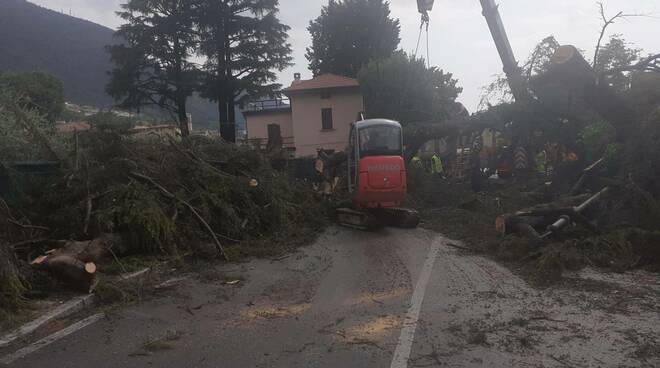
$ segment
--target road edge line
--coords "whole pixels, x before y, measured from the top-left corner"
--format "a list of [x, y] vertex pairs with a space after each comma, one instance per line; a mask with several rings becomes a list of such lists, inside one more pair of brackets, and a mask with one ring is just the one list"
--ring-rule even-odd
[[51, 321], [58, 318], [62, 318], [73, 314], [93, 305], [95, 296], [91, 294], [75, 298], [60, 305], [45, 314], [0, 338], [0, 349], [10, 345], [14, 341], [19, 338], [28, 335], [32, 333], [42, 326]]
[[105, 317], [105, 313], [98, 313], [75, 323], [40, 340], [30, 345], [0, 359], [0, 365], [8, 365], [19, 359], [23, 358], [32, 353], [80, 330], [96, 322]]
[[407, 368], [409, 359], [411, 352], [418, 321], [422, 305], [433, 268], [441, 246], [445, 241], [441, 239], [435, 239], [428, 253], [411, 298], [410, 306], [406, 314], [401, 332], [393, 357], [390, 368]]

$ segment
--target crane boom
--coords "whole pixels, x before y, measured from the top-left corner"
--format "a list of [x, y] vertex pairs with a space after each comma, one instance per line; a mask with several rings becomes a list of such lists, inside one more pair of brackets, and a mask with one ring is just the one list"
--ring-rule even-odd
[[507, 77], [514, 98], [518, 101], [523, 101], [529, 99], [529, 94], [522, 76], [521, 69], [517, 62], [505, 29], [495, 0], [479, 0], [483, 9], [482, 13], [486, 19], [488, 25], [495, 44], [503, 64], [503, 69]]
[[[480, 0], [482, 8], [482, 13], [486, 19], [487, 23], [503, 64], [503, 69], [505, 73], [513, 95], [517, 101], [522, 101], [529, 100], [530, 96], [524, 80], [522, 76], [522, 72], [517, 62], [508, 37], [495, 0]], [[432, 11], [434, 0], [417, 0], [418, 9], [422, 16], [422, 22], [428, 25], [429, 19], [428, 11]]]

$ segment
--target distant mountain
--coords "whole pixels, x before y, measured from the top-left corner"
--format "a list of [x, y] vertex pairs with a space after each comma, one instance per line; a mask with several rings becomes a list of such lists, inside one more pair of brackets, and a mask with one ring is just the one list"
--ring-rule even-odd
[[[64, 83], [65, 93], [68, 101], [81, 105], [89, 105], [99, 107], [108, 107], [113, 105], [113, 99], [104, 92], [108, 79], [108, 73], [113, 67], [108, 54], [105, 50], [105, 46], [117, 42], [113, 38], [114, 31], [110, 28], [44, 8], [24, 0], [0, 0], [0, 71], [42, 71], [53, 75]], [[197, 127], [203, 126], [216, 127], [218, 113], [215, 104], [196, 98], [191, 103], [191, 111]]]
[[76, 18], [43, 8], [23, 0], [0, 0], [0, 54], [0, 71], [43, 71], [51, 74], [64, 82], [66, 98], [76, 103], [104, 107], [112, 105], [113, 101], [104, 91], [104, 87], [107, 82], [107, 73], [112, 67], [104, 46], [113, 43], [113, 30], [88, 21]]

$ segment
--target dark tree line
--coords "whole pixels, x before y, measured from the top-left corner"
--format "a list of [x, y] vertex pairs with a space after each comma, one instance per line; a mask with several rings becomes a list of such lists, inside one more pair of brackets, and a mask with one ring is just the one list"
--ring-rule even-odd
[[287, 41], [289, 28], [278, 20], [279, 0], [129, 0], [118, 14], [126, 22], [118, 31], [120, 43], [107, 47], [116, 68], [111, 73], [111, 80], [107, 87], [108, 93], [116, 99], [122, 108], [137, 109], [146, 106], [156, 106], [166, 110], [177, 118], [183, 135], [188, 135], [186, 101], [196, 92], [218, 104], [221, 132], [228, 141], [235, 141], [235, 125], [234, 106], [239, 95], [244, 92], [251, 96], [268, 94], [277, 89], [275, 70], [281, 71], [290, 64], [291, 47]]
[[65, 102], [64, 87], [61, 81], [50, 75], [40, 72], [32, 72], [28, 73], [0, 73], [0, 89], [13, 95], [21, 101], [20, 106], [22, 108], [35, 111], [44, 118], [45, 121], [51, 124], [61, 117], [65, 110]]
[[389, 3], [382, 0], [345, 0], [341, 1], [331, 0], [322, 8], [321, 15], [310, 23], [308, 29], [312, 38], [312, 45], [307, 50], [306, 56], [309, 62], [309, 69], [316, 75], [324, 73], [333, 73], [355, 78], [362, 67], [372, 61], [388, 58], [396, 51], [400, 42], [400, 25], [399, 20], [390, 17]]
[[310, 22], [308, 29], [312, 38], [312, 45], [307, 50], [306, 56], [309, 62], [309, 69], [316, 75], [327, 73], [337, 74], [359, 79], [364, 97], [368, 118], [388, 118], [398, 120], [405, 124], [411, 122], [444, 120], [460, 111], [460, 107], [455, 101], [462, 90], [452, 75], [434, 67], [429, 67], [425, 61], [409, 55], [398, 49], [400, 41], [400, 20], [391, 17], [389, 2], [385, 0], [331, 0], [322, 8], [320, 16]]
[[[235, 141], [235, 105], [242, 98], [255, 98], [272, 94], [281, 86], [276, 83], [276, 73], [291, 65], [291, 47], [287, 40], [289, 28], [278, 19], [279, 0], [129, 0], [118, 14], [126, 23], [118, 30], [119, 42], [108, 48], [115, 66], [107, 90], [123, 109], [139, 109], [145, 106], [156, 106], [168, 111], [178, 120], [183, 136], [188, 134], [186, 102], [195, 93], [218, 104], [220, 132], [229, 141]], [[455, 99], [461, 90], [451, 75], [398, 51], [400, 27], [398, 20], [391, 17], [388, 0], [330, 0], [308, 27], [312, 40], [306, 55], [313, 74], [333, 73], [354, 78], [360, 76], [369, 116], [398, 119], [404, 122], [445, 119], [455, 108]]]

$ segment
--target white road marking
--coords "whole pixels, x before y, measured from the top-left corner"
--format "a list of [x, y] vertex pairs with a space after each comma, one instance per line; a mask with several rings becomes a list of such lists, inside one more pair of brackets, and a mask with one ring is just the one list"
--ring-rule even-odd
[[19, 359], [23, 358], [28, 355], [63, 338], [96, 322], [105, 317], [105, 313], [98, 313], [100, 314], [93, 315], [85, 319], [75, 323], [40, 340], [28, 346], [0, 359], [0, 365], [8, 365]]
[[411, 304], [405, 318], [398, 343], [396, 347], [390, 368], [407, 368], [408, 362], [410, 356], [418, 321], [427, 287], [439, 250], [442, 244], [441, 240], [437, 239], [432, 244], [412, 295]]
[[43, 325], [55, 319], [65, 317], [75, 313], [87, 307], [94, 303], [94, 294], [90, 294], [72, 300], [61, 305], [31, 322], [26, 324], [19, 329], [11, 333], [0, 338], [0, 348], [7, 346], [15, 340], [26, 335], [30, 334]]

